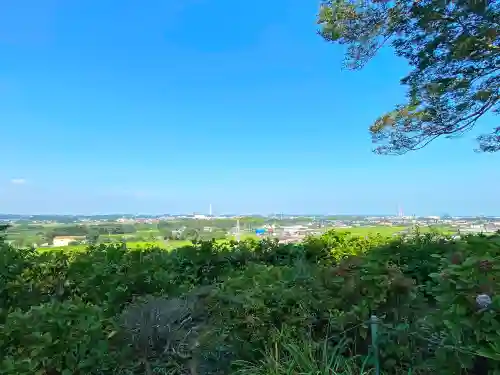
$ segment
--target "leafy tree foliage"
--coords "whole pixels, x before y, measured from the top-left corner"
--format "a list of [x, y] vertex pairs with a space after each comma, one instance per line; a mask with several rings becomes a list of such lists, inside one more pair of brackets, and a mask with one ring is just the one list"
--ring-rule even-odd
[[[400, 81], [408, 87], [406, 102], [377, 119], [370, 129], [374, 143], [380, 144], [374, 151], [380, 154], [399, 154], [422, 148], [438, 137], [449, 137], [461, 135], [474, 127], [479, 119], [488, 113], [498, 113], [500, 109], [500, 2], [492, 0], [398, 0], [394, 1], [382, 0], [361, 1], [347, 0], [327, 0], [322, 3], [317, 22], [321, 25], [320, 34], [327, 41], [347, 46], [346, 67], [352, 69], [362, 68], [384, 44], [391, 43], [397, 55], [406, 59], [412, 68], [411, 72]], [[478, 150], [486, 152], [500, 151], [500, 126], [493, 129], [492, 133], [480, 136]]]
[[99, 238], [99, 233], [95, 232], [90, 232], [86, 235], [85, 239], [88, 244], [97, 244], [97, 242]]
[[163, 239], [173, 239], [173, 232], [167, 228], [162, 228], [159, 230], [161, 237], [162, 235]]
[[63, 226], [55, 228], [49, 234], [52, 238], [56, 236], [83, 236], [87, 235], [89, 230], [87, 226], [81, 225], [73, 225], [71, 226]]
[[183, 237], [188, 240], [197, 240], [199, 237], [199, 231], [195, 229], [188, 229], [183, 233], [184, 235]]
[[4, 243], [6, 235], [5, 234], [5, 233], [10, 226], [10, 225], [1, 224], [0, 227], [0, 244]]
[[91, 225], [90, 230], [95, 230], [99, 232], [99, 234], [120, 234], [135, 233], [136, 229], [134, 225], [128, 224], [110, 224], [108, 225], [98, 225], [92, 226]]

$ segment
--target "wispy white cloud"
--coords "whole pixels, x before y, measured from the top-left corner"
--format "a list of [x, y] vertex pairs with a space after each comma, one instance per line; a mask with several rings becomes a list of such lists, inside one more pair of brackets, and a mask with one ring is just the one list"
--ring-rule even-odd
[[27, 181], [25, 179], [21, 178], [10, 179], [11, 184], [20, 185], [25, 184]]

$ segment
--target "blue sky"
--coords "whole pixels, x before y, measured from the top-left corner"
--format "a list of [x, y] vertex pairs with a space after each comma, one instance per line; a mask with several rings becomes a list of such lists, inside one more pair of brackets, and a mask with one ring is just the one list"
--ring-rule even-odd
[[[421, 151], [398, 157], [383, 157], [372, 154], [368, 126], [380, 114], [405, 98], [399, 79], [408, 71], [405, 63], [386, 49], [361, 72], [341, 71], [342, 49], [328, 44], [315, 34], [318, 0], [271, 2], [262, 0], [240, 3], [226, 0], [153, 0], [143, 3], [133, 0], [87, 1], [37, 0], [7, 0], [0, 2], [0, 125], [3, 157], [0, 161], [0, 213], [117, 213], [206, 212], [211, 202], [215, 213], [300, 212], [323, 213], [396, 213], [399, 203], [406, 214], [473, 214], [500, 215], [500, 202], [496, 193], [500, 183], [499, 154], [475, 154], [474, 132], [456, 140], [441, 140]], [[483, 120], [480, 129], [490, 129], [496, 124], [492, 118]]]

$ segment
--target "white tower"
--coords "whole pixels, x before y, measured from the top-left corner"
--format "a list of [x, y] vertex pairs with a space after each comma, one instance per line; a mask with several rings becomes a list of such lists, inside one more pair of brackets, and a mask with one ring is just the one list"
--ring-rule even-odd
[[209, 215], [211, 218], [212, 214], [212, 204], [210, 204], [209, 207]]

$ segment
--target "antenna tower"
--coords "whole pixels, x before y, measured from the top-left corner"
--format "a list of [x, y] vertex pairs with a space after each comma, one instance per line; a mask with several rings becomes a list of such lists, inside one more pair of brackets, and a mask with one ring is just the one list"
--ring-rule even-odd
[[240, 221], [238, 217], [236, 227], [236, 241], [239, 242], [240, 242]]

